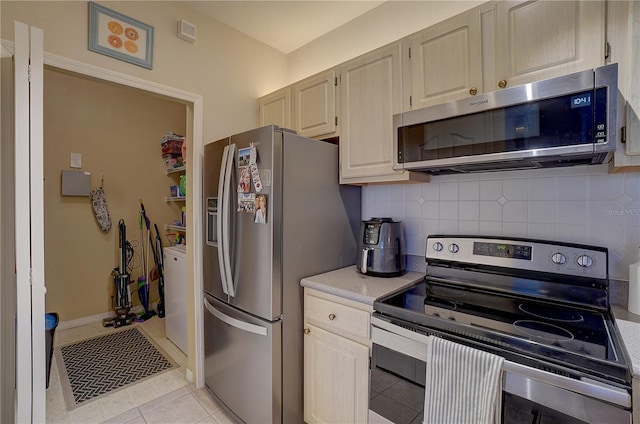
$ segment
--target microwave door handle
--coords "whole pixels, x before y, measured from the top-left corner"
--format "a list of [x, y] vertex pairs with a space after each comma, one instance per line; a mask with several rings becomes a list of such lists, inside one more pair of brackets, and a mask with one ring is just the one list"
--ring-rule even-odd
[[204, 302], [205, 308], [215, 317], [229, 325], [244, 331], [252, 333], [257, 335], [266, 336], [268, 335], [267, 328], [242, 321], [235, 318], [229, 316], [218, 310], [212, 305], [208, 301], [205, 297]]
[[226, 210], [225, 195], [224, 196], [225, 188], [226, 170], [227, 158], [229, 150], [229, 146], [225, 146], [223, 152], [220, 168], [220, 172], [218, 190], [218, 209], [220, 216], [217, 221], [218, 245], [218, 250], [217, 248], [219, 266], [223, 292], [228, 296], [224, 258], [223, 251], [225, 243], [225, 238], [223, 232], [224, 225], [223, 223], [224, 211]]
[[224, 264], [223, 268], [225, 275], [224, 279], [227, 289], [226, 293], [231, 297], [235, 297], [235, 286], [231, 270], [229, 235], [230, 229], [230, 222], [231, 208], [235, 206], [230, 201], [233, 187], [231, 187], [232, 179], [232, 174], [234, 170], [233, 164], [235, 160], [235, 154], [236, 144], [230, 144], [226, 162], [224, 196], [224, 208], [222, 214], [222, 229], [225, 242], [223, 246], [222, 253]]

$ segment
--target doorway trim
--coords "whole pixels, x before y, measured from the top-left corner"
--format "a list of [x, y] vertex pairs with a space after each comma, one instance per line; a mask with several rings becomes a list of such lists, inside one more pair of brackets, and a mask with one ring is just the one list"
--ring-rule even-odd
[[[45, 52], [44, 57], [44, 65], [64, 70], [129, 87], [138, 89], [184, 103], [187, 107], [186, 120], [187, 135], [190, 131], [192, 136], [186, 138], [191, 166], [187, 167], [187, 193], [202, 193], [203, 119], [203, 95], [193, 93], [135, 77]], [[189, 344], [194, 350], [189, 349], [187, 361], [186, 379], [194, 383], [198, 389], [204, 385], [204, 352], [203, 317], [202, 232], [195, 229], [202, 228], [202, 196], [192, 195], [187, 197], [187, 207], [191, 212], [187, 220], [193, 224], [187, 226], [187, 283], [187, 294], [193, 301], [192, 319], [194, 332], [193, 337], [194, 342]], [[11, 52], [15, 52], [14, 43], [1, 39], [2, 45]], [[189, 369], [189, 364], [195, 365], [195, 370]]]

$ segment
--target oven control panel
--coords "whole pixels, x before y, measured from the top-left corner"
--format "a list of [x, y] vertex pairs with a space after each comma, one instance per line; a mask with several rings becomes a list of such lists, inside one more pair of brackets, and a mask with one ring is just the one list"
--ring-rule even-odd
[[427, 260], [434, 259], [519, 269], [604, 279], [608, 278], [608, 253], [606, 248], [565, 243], [526, 239], [504, 239], [489, 237], [467, 236], [428, 236], [425, 256]]

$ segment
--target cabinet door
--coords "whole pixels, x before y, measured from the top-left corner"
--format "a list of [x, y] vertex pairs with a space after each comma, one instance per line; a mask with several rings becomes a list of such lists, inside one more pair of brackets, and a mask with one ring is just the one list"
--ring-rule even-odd
[[409, 104], [405, 104], [405, 110], [416, 109], [427, 106], [460, 99], [471, 95], [475, 92], [482, 92], [482, 44], [480, 24], [480, 9], [474, 9], [468, 12], [461, 14], [428, 28], [409, 39], [409, 51], [411, 72]]
[[365, 346], [308, 324], [304, 326], [310, 331], [304, 336], [304, 419], [306, 423], [366, 423], [368, 414], [368, 380], [369, 348]]
[[341, 117], [340, 162], [340, 182], [347, 182], [348, 178], [400, 174], [404, 171], [394, 171], [392, 167], [394, 155], [393, 138], [393, 115], [401, 111], [401, 54], [400, 43], [346, 63], [340, 69]]
[[627, 131], [626, 154], [634, 156], [633, 160], [635, 164], [640, 165], [640, 137], [640, 32], [640, 2], [632, 1], [629, 5], [629, 15], [631, 24], [629, 30], [629, 38], [628, 61], [626, 77], [628, 82], [627, 107], [626, 111], [627, 127]]
[[293, 89], [294, 97], [294, 128], [300, 135], [308, 137], [316, 137], [326, 135], [333, 135], [336, 131], [336, 76], [335, 69], [327, 72], [314, 76], [295, 84]]
[[620, 64], [618, 69], [619, 75], [618, 86], [621, 94], [618, 98], [618, 124], [622, 126], [626, 125], [626, 144], [622, 143], [619, 137], [617, 141], [617, 149], [614, 155], [614, 159], [610, 164], [609, 172], [640, 172], [640, 80], [638, 76], [640, 72], [640, 27], [635, 23], [640, 22], [640, 1], [623, 1], [607, 2], [607, 39], [613, 46], [609, 60], [610, 62]]
[[[605, 23], [605, 5], [603, 1], [539, 1], [510, 1], [498, 2], [496, 8], [496, 44], [495, 61], [496, 80], [494, 87], [485, 87], [486, 91], [492, 91], [509, 86], [509, 87], [604, 65]], [[500, 80], [505, 83], [499, 85]]]
[[286, 88], [269, 94], [259, 99], [259, 126], [272, 125], [276, 125], [285, 128], [291, 129], [291, 116], [292, 112], [291, 99], [291, 88]]

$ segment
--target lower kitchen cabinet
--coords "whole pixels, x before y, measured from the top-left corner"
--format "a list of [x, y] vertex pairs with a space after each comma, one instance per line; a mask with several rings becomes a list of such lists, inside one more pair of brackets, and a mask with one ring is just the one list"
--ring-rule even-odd
[[305, 288], [304, 359], [304, 418], [306, 423], [366, 423], [368, 414], [368, 395], [369, 361], [371, 344], [370, 335], [370, 318], [372, 310], [371, 306], [328, 294]]

